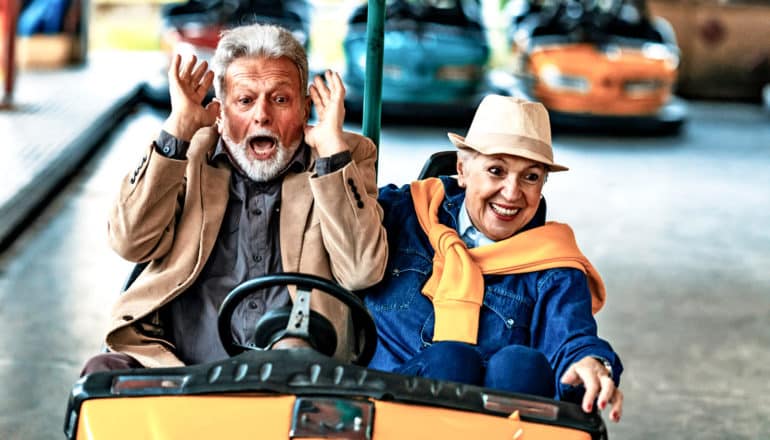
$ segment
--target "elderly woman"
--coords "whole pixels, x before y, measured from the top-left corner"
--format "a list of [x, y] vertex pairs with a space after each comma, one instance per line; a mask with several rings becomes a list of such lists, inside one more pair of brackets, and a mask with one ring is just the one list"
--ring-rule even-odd
[[385, 213], [384, 223], [388, 232], [390, 255], [385, 277], [380, 284], [365, 291], [365, 301], [375, 319], [379, 334], [379, 345], [369, 368], [473, 384], [579, 402], [587, 413], [597, 401], [600, 410], [612, 403], [611, 420], [621, 419], [623, 395], [617, 387], [622, 369], [621, 361], [608, 343], [598, 337], [593, 314], [601, 308], [606, 293], [600, 276], [578, 248], [571, 229], [565, 224], [545, 221], [545, 203], [541, 193], [549, 172], [568, 170], [553, 161], [548, 114], [541, 104], [492, 95], [481, 101], [465, 139], [450, 132], [449, 139], [458, 147], [457, 176], [426, 179], [400, 188], [390, 185], [381, 189], [379, 199]]

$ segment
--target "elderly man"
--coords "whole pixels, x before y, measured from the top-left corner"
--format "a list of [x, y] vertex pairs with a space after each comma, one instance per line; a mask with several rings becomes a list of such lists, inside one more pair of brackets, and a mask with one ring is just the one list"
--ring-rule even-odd
[[[348, 289], [362, 289], [381, 280], [388, 255], [380, 205], [376, 203], [375, 147], [369, 139], [342, 131], [345, 89], [337, 73], [325, 72], [325, 78], [316, 77], [308, 89], [308, 65], [305, 51], [286, 29], [270, 25], [251, 25], [223, 32], [209, 71], [206, 63], [174, 57], [169, 70], [172, 109], [157, 140], [147, 147], [136, 169], [124, 179], [119, 197], [112, 210], [108, 227], [110, 245], [125, 259], [150, 264], [115, 304], [106, 342], [109, 351], [87, 361], [83, 373], [112, 369], [189, 365], [217, 360], [227, 357], [217, 333], [217, 311], [227, 293], [242, 282], [260, 275], [291, 270], [333, 279]], [[254, 324], [266, 311], [291, 304], [290, 292], [284, 285], [256, 293], [236, 309], [231, 327], [235, 340], [244, 346], [252, 343]], [[310, 306], [334, 324], [339, 343], [334, 357], [347, 361], [352, 355], [347, 310], [338, 300], [314, 292]], [[201, 104], [213, 82], [217, 98], [205, 107]], [[318, 125], [307, 125], [312, 103], [316, 106]], [[274, 348], [302, 345], [301, 340], [280, 340]]]
[[599, 311], [606, 295], [601, 277], [578, 248], [572, 230], [565, 224], [545, 221], [545, 203], [540, 194], [549, 172], [568, 170], [553, 161], [548, 113], [541, 104], [491, 94], [480, 103], [466, 137], [450, 133], [450, 140], [458, 147], [457, 178], [444, 176], [416, 182], [401, 188], [390, 185], [379, 190], [390, 253], [387, 273], [381, 283], [365, 291], [365, 299], [378, 327], [379, 343], [370, 368], [582, 402], [583, 410], [591, 412], [595, 401], [602, 410], [611, 402], [610, 419], [619, 421], [622, 411], [623, 394], [617, 387], [623, 367], [619, 358], [607, 342], [599, 338], [592, 312]]

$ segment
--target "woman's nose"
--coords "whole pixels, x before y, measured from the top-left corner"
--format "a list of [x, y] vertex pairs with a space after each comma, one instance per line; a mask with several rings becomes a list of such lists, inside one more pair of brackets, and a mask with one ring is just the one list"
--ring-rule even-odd
[[517, 200], [520, 194], [520, 189], [516, 178], [507, 178], [503, 183], [500, 193], [506, 200], [511, 201]]

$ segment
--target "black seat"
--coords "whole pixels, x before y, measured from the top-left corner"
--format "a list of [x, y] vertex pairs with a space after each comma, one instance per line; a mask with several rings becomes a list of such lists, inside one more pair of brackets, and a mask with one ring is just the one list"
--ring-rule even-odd
[[419, 181], [420, 180], [431, 177], [437, 177], [441, 175], [456, 175], [456, 164], [457, 156], [456, 151], [452, 150], [450, 151], [441, 151], [433, 154], [429, 157], [418, 176]]

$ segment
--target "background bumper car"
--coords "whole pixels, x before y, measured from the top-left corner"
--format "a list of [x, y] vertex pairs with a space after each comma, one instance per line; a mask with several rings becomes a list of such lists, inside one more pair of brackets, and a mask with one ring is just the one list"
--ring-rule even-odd
[[541, 102], [548, 108], [554, 127], [596, 131], [654, 133], [676, 133], [685, 121], [687, 112], [684, 102], [673, 95], [679, 63], [679, 51], [673, 29], [663, 19], [650, 17], [642, 0], [610, 0], [597, 2], [585, 0], [531, 0], [518, 2], [513, 8], [508, 38], [512, 49], [514, 80], [510, 88], [512, 94]]
[[[470, 118], [482, 97], [491, 91], [486, 77], [490, 51], [477, 0], [450, 0], [438, 2], [423, 0], [394, 0], [386, 2], [385, 14], [382, 92], [382, 114], [388, 116]], [[367, 4], [354, 9], [349, 19], [349, 27], [344, 42], [346, 101], [346, 108], [353, 116], [361, 113], [365, 81]]]
[[[163, 6], [161, 13], [161, 49], [170, 57], [177, 53], [182, 54], [183, 58], [194, 55], [200, 60], [208, 60], [212, 57], [222, 31], [235, 26], [254, 23], [273, 23], [289, 29], [305, 48], [309, 48], [310, 6], [305, 0], [191, 0], [185, 3], [171, 3]], [[153, 105], [164, 108], [170, 105], [166, 67], [145, 84], [143, 90], [145, 99]], [[214, 96], [212, 90], [209, 97]]]

